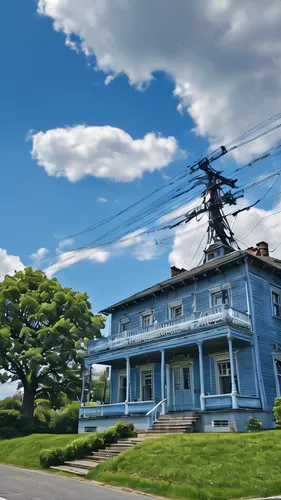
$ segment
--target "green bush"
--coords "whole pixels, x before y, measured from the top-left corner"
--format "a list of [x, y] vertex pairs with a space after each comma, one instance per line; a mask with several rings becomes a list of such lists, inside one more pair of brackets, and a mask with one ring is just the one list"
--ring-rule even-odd
[[19, 411], [21, 407], [21, 402], [17, 396], [12, 396], [14, 397], [6, 397], [5, 399], [1, 400], [0, 401], [0, 410], [15, 410]]
[[5, 427], [0, 427], [0, 439], [11, 439], [16, 438], [21, 436], [21, 434], [17, 428], [11, 426], [7, 426]]
[[281, 428], [281, 397], [275, 399], [274, 408], [273, 406], [274, 417], [276, 425], [277, 428]]
[[118, 421], [114, 426], [114, 428], [116, 431], [120, 439], [121, 438], [135, 437], [137, 435], [134, 427], [133, 423], [129, 422]]
[[13, 425], [17, 420], [19, 417], [19, 411], [15, 410], [0, 410], [0, 427], [8, 427], [13, 426]]
[[50, 423], [49, 425], [52, 432], [59, 434], [76, 434], [77, 432], [80, 403], [73, 402], [69, 404], [60, 410], [52, 411], [50, 417]]
[[261, 421], [260, 423], [257, 417], [250, 416], [247, 424], [247, 428], [248, 432], [258, 432], [261, 430], [262, 426]]
[[55, 448], [57, 449], [43, 450], [41, 451], [40, 456], [40, 463], [43, 468], [48, 468], [52, 466], [56, 466], [61, 464], [65, 461], [64, 454], [64, 449], [62, 448]]
[[113, 427], [108, 428], [103, 434], [105, 444], [117, 443], [117, 442], [119, 438], [118, 434], [116, 430], [113, 425]]
[[42, 450], [40, 457], [40, 462], [42, 467], [47, 468], [51, 466], [58, 465], [64, 462], [83, 458], [95, 451], [104, 448], [107, 444], [116, 443], [120, 437], [128, 437], [128, 434], [132, 435], [136, 434], [133, 424], [127, 423], [123, 424], [118, 422], [115, 426], [108, 428], [104, 433], [93, 433], [86, 436], [75, 439], [73, 442], [69, 443], [66, 447], [55, 450]]

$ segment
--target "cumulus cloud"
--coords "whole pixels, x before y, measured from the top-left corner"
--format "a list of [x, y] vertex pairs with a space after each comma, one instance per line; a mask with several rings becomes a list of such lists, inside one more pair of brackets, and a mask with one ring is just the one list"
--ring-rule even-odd
[[21, 261], [19, 257], [14, 255], [9, 255], [5, 249], [0, 249], [0, 281], [4, 281], [5, 275], [11, 275], [11, 276], [17, 271], [23, 270], [24, 269], [24, 265]]
[[[174, 94], [179, 101], [178, 111], [188, 110], [195, 123], [195, 132], [209, 139], [212, 146], [226, 143], [275, 113], [281, 109], [281, 80], [280, 63], [281, 39], [280, 34], [281, 12], [280, 0], [246, 0], [239, 2], [232, 0], [203, 0], [190, 2], [185, 0], [141, 0], [79, 0], [38, 0], [38, 12], [53, 19], [55, 30], [65, 32], [67, 43], [89, 55], [95, 54], [97, 67], [107, 75], [105, 83], [109, 84], [118, 74], [125, 74], [132, 85], [143, 89], [154, 77], [155, 71], [162, 70], [175, 81]], [[267, 136], [247, 147], [247, 154], [240, 149], [237, 158], [244, 161], [249, 154], [262, 152], [276, 140], [276, 136]]]
[[[241, 250], [253, 246], [260, 241], [264, 240], [268, 242], [271, 252], [277, 247], [276, 251], [270, 254], [275, 257], [281, 258], [281, 245], [279, 246], [281, 239], [281, 227], [280, 223], [281, 209], [281, 200], [271, 210], [266, 210], [254, 207], [250, 211], [246, 211], [239, 214], [236, 220], [230, 215], [228, 219], [233, 229]], [[203, 257], [203, 250], [206, 244], [208, 223], [207, 214], [198, 222], [194, 219], [187, 225], [184, 224], [176, 229], [174, 237], [173, 249], [169, 256], [169, 263], [178, 267], [184, 267], [188, 269], [196, 266]], [[249, 200], [244, 200], [238, 204], [238, 208], [250, 205]]]
[[62, 253], [55, 259], [54, 263], [47, 267], [44, 271], [49, 278], [53, 277], [56, 273], [63, 269], [67, 268], [77, 263], [85, 260], [89, 260], [94, 262], [103, 263], [107, 261], [110, 257], [110, 252], [102, 249], [90, 248], [85, 249], [80, 249], [69, 251]]
[[31, 255], [31, 257], [35, 266], [40, 267], [41, 263], [41, 261], [45, 259], [46, 256], [49, 252], [49, 250], [44, 247], [40, 247], [36, 252]]
[[52, 129], [45, 132], [39, 132], [32, 135], [33, 146], [31, 153], [34, 160], [45, 169], [48, 175], [58, 177], [64, 177], [73, 183], [89, 175], [100, 178], [106, 178], [117, 181], [126, 182], [141, 178], [145, 172], [152, 172], [162, 169], [175, 159], [180, 152], [178, 144], [174, 137], [163, 137], [154, 133], [148, 133], [141, 139], [134, 140], [130, 135], [121, 129], [108, 126], [99, 127], [79, 125], [71, 127]]
[[97, 198], [96, 202], [99, 203], [107, 203], [107, 199], [103, 197], [98, 197], [100, 198]]
[[68, 247], [69, 247], [73, 246], [74, 242], [74, 239], [72, 238], [66, 238], [61, 240], [60, 239], [57, 250], [59, 252]]

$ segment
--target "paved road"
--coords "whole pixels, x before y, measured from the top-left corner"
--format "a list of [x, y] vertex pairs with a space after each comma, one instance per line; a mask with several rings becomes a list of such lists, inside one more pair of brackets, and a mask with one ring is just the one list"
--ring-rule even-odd
[[12, 467], [4, 466], [0, 466], [0, 500], [94, 500], [144, 500], [153, 497], [149, 497], [132, 493], [123, 492], [116, 489], [112, 489], [80, 481], [40, 472], [28, 471]]

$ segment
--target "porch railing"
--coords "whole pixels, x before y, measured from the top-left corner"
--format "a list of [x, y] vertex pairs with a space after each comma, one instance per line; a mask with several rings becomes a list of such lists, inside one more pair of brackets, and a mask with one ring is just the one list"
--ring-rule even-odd
[[[233, 403], [232, 394], [219, 394], [217, 395], [212, 395], [204, 396], [205, 403], [205, 407], [206, 411], [210, 410], [221, 409], [233, 409]], [[237, 395], [236, 396], [238, 408], [251, 409], [257, 409], [261, 408], [261, 402], [259, 398], [251, 396]]]
[[165, 398], [154, 406], [146, 415], [148, 418], [149, 416], [149, 427], [152, 427], [153, 422], [157, 421], [161, 413], [163, 413], [163, 405], [165, 405], [166, 407], [167, 399]]
[[251, 326], [249, 316], [228, 306], [221, 305], [198, 312], [165, 321], [146, 327], [127, 331], [104, 338], [93, 341], [89, 341], [88, 348], [88, 354], [90, 355], [98, 352], [115, 349], [150, 341], [173, 334], [190, 331], [222, 323], [230, 323], [250, 330]]
[[127, 414], [145, 414], [154, 408], [155, 402], [153, 401], [137, 401], [135, 402], [125, 402], [108, 404], [96, 405], [90, 406], [82, 405], [80, 409], [79, 416], [81, 418], [100, 418], [114, 416], [123, 416]]

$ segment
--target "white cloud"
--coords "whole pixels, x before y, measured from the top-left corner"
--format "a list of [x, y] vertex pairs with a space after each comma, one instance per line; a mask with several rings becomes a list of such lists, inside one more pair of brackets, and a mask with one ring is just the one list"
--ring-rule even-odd
[[10, 382], [2, 384], [0, 384], [0, 400], [10, 396], [13, 396], [16, 392], [18, 384], [18, 382], [16, 381], [14, 382]]
[[[281, 240], [281, 230], [280, 219], [281, 213], [275, 213], [281, 211], [281, 200], [271, 210], [266, 210], [254, 207], [250, 211], [246, 211], [239, 214], [235, 222], [232, 215], [228, 219], [232, 228], [234, 223], [234, 230], [235, 236], [241, 249], [248, 247], [254, 246], [260, 241], [264, 240], [268, 242], [270, 251], [275, 249], [279, 244]], [[207, 233], [207, 215], [205, 215], [199, 223], [194, 219], [187, 225], [184, 224], [176, 229], [174, 238], [173, 249], [169, 256], [169, 263], [178, 267], [184, 267], [188, 269], [197, 266], [203, 255], [203, 250], [205, 246]], [[281, 244], [276, 251], [270, 255], [281, 259]], [[245, 199], [238, 204], [238, 208], [244, 206], [249, 206], [249, 201]], [[234, 210], [227, 209], [226, 213]]]
[[103, 263], [107, 261], [110, 257], [110, 252], [102, 249], [90, 248], [82, 249], [74, 250], [62, 253], [56, 258], [55, 262], [45, 269], [44, 271], [49, 278], [53, 277], [56, 273], [63, 269], [67, 268], [77, 263], [88, 259], [94, 262]]
[[[280, 0], [246, 0], [239, 2], [232, 0], [203, 0], [197, 1], [175, 0], [94, 0], [38, 0], [38, 12], [53, 19], [55, 30], [64, 32], [69, 44], [88, 55], [95, 54], [97, 67], [108, 75], [104, 83], [108, 84], [119, 74], [126, 74], [131, 84], [143, 89], [153, 79], [154, 71], [163, 70], [175, 81], [174, 95], [179, 99], [179, 112], [187, 109], [194, 121], [196, 133], [208, 138], [212, 144], [224, 144], [274, 114], [281, 109], [281, 38], [280, 34], [281, 12]], [[248, 146], [248, 153], [258, 153], [265, 150], [274, 140], [274, 136], [268, 136]], [[51, 159], [48, 171], [55, 171], [57, 175], [65, 175], [64, 163], [55, 168]], [[245, 159], [245, 153], [239, 149], [239, 159]], [[60, 152], [65, 160], [63, 147]], [[133, 177], [130, 172], [125, 179]]]
[[61, 240], [60, 239], [58, 246], [57, 251], [60, 251], [64, 249], [64, 248], [71, 247], [74, 243], [74, 239], [72, 238], [66, 238]]
[[58, 177], [65, 177], [73, 183], [88, 175], [100, 178], [106, 178], [117, 181], [128, 182], [142, 177], [145, 172], [152, 172], [164, 168], [181, 153], [174, 137], [163, 137], [154, 133], [147, 133], [143, 139], [134, 139], [127, 133], [120, 129], [108, 126], [100, 127], [80, 125], [71, 127], [52, 129], [45, 132], [39, 132], [32, 135], [33, 146], [31, 154], [38, 164], [44, 168], [48, 175]]
[[44, 247], [40, 247], [36, 252], [31, 255], [31, 257], [35, 266], [40, 267], [40, 263], [44, 260], [46, 256], [49, 252], [49, 250]]
[[99, 203], [107, 203], [107, 199], [103, 197], [98, 197], [100, 198], [97, 198], [96, 202]]
[[24, 266], [19, 257], [14, 255], [9, 255], [5, 249], [0, 249], [0, 281], [4, 281], [5, 275], [12, 275], [16, 272], [14, 271], [19, 271], [24, 269]]

